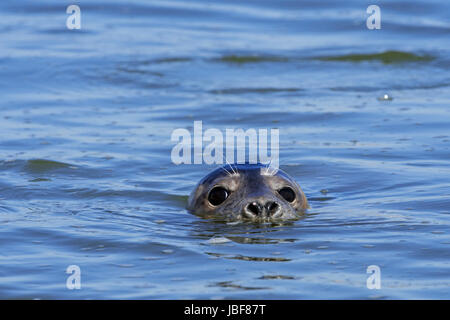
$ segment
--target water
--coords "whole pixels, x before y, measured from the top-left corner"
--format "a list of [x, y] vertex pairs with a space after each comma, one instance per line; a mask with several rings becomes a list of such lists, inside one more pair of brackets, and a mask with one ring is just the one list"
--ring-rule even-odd
[[[359, 1], [143, 1], [120, 1], [92, 0], [76, 1], [82, 11], [82, 30], [66, 30], [68, 1], [3, 1], [0, 5], [0, 298], [77, 299], [93, 298], [133, 299], [228, 298], [285, 299], [323, 298], [366, 299], [450, 299], [450, 163], [450, 75], [450, 8], [447, 1], [376, 1], [382, 13], [382, 30], [367, 30], [367, 4]], [[204, 128], [280, 128], [280, 166], [301, 184], [312, 207], [300, 220], [280, 225], [228, 224], [201, 219], [185, 211], [187, 197], [199, 179], [216, 167], [204, 165], [174, 165], [169, 155], [175, 143], [169, 139], [174, 128], [192, 128], [195, 119], [203, 121]], [[66, 267], [77, 264], [81, 270], [81, 290], [66, 289]], [[368, 265], [381, 267], [381, 290], [369, 290], [366, 285]]]

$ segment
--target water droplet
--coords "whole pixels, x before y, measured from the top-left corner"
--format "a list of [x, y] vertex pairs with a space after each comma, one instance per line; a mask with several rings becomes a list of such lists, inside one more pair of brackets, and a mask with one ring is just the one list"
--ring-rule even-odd
[[393, 97], [388, 94], [383, 94], [383, 95], [378, 97], [377, 100], [382, 101], [392, 101], [393, 99]]

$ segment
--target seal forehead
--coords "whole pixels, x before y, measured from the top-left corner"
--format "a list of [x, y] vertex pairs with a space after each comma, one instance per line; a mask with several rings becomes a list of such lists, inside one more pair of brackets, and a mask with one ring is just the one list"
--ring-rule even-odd
[[[264, 165], [258, 164], [251, 165], [247, 164], [237, 164], [233, 165], [229, 165], [216, 169], [201, 180], [199, 184], [207, 187], [215, 184], [219, 181], [224, 180], [232, 181], [238, 179], [243, 181], [246, 188], [252, 189], [256, 189], [268, 181], [273, 183], [285, 181], [289, 183], [293, 183], [292, 179], [284, 172], [279, 169], [275, 170]], [[229, 178], [235, 178], [233, 179], [228, 179]]]
[[211, 184], [214, 180], [227, 176], [227, 174], [222, 168], [218, 168], [207, 175], [198, 183], [200, 184], [207, 185]]
[[261, 174], [260, 170], [256, 169], [246, 169], [243, 171], [244, 181], [245, 179], [247, 189], [258, 189], [264, 182], [263, 176]]
[[215, 170], [203, 178], [199, 183], [199, 185], [203, 185], [207, 187], [211, 185], [213, 185], [220, 181], [227, 180], [235, 180], [239, 178], [240, 174], [235, 171], [234, 172], [229, 169], [228, 170], [223, 167]]

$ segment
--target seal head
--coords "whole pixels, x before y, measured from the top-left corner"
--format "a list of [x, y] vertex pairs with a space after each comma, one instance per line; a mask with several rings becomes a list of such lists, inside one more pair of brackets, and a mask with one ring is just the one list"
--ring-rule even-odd
[[215, 170], [203, 178], [198, 184], [191, 194], [188, 201], [188, 211], [203, 217], [215, 217], [230, 220], [273, 221], [296, 219], [308, 206], [307, 199], [299, 186], [290, 176], [280, 169], [275, 169], [262, 164], [235, 164], [224, 166]]

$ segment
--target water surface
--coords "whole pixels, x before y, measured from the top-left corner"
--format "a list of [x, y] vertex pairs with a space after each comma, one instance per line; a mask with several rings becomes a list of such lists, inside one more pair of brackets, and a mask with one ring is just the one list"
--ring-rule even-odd
[[[233, 298], [256, 299], [450, 299], [450, 283], [450, 108], [450, 26], [448, 1], [376, 1], [382, 11], [382, 30], [366, 29], [366, 5], [358, 1], [142, 1], [118, 1], [94, 0], [76, 1], [82, 12], [82, 29], [69, 31], [65, 27], [67, 1], [3, 1], [0, 7], [0, 298], [42, 299], [210, 299]], [[228, 224], [201, 219], [185, 211], [187, 197], [199, 179], [216, 167], [204, 165], [174, 165], [171, 161], [171, 132], [177, 128], [191, 129], [195, 120], [202, 120], [204, 128], [280, 128], [280, 166], [298, 181], [309, 199], [311, 208], [300, 220], [279, 225]], [[82, 290], [67, 290], [65, 270], [70, 264], [81, 267]], [[369, 290], [366, 285], [368, 265], [378, 265], [381, 270], [381, 290]]]

